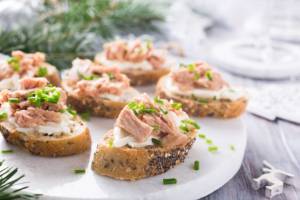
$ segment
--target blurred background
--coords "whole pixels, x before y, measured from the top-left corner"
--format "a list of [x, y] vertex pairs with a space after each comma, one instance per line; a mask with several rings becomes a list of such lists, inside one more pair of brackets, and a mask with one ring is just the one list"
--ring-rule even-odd
[[103, 42], [119, 37], [145, 37], [153, 39], [157, 45], [167, 49], [181, 62], [189, 62], [203, 59], [223, 72], [224, 76], [234, 84], [241, 85], [248, 89], [251, 102], [248, 111], [272, 121], [278, 118], [300, 124], [300, 1], [294, 0], [254, 0], [250, 1], [240, 0], [154, 0], [150, 1], [128, 0], [121, 1], [109, 0], [92, 0], [88, 1], [70, 0], [0, 0], [0, 54], [9, 55], [12, 50], [19, 49], [27, 52], [40, 51], [47, 53], [49, 62], [55, 65], [60, 69], [68, 68], [71, 60], [77, 57], [87, 57], [92, 58], [96, 52], [101, 50]]

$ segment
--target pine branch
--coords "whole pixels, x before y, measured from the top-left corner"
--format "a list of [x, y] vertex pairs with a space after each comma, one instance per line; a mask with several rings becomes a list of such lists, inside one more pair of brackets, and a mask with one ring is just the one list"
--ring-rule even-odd
[[0, 199], [3, 200], [11, 200], [20, 199], [26, 200], [37, 199], [41, 195], [34, 194], [30, 194], [22, 193], [22, 191], [28, 188], [28, 186], [24, 186], [16, 189], [16, 185], [23, 177], [24, 179], [24, 175], [19, 176], [15, 176], [19, 169], [15, 168], [3, 167], [3, 162], [5, 161], [1, 161], [0, 164]]
[[160, 21], [164, 19], [162, 14], [151, 4], [139, 1], [129, 0], [122, 1], [108, 0], [91, 0], [87, 1], [69, 0], [62, 0], [55, 4], [46, 4], [44, 8], [38, 11], [38, 20], [30, 26], [26, 25], [14, 30], [5, 30], [0, 33], [0, 53], [10, 54], [11, 51], [19, 49], [28, 52], [40, 51], [45, 52], [48, 56], [47, 60], [52, 64], [56, 65], [59, 69], [68, 68], [70, 65], [70, 61], [76, 57], [93, 57], [95, 53], [101, 49], [102, 44], [105, 40], [110, 39], [117, 34], [127, 34], [131, 32], [140, 30], [145, 31], [158, 31], [153, 22]]

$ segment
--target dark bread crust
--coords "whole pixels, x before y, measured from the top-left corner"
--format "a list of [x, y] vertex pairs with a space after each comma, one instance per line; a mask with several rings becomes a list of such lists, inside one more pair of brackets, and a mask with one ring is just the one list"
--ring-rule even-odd
[[247, 103], [247, 99], [245, 98], [240, 98], [234, 101], [230, 100], [221, 99], [221, 100], [208, 99], [207, 102], [203, 103], [197, 101], [190, 98], [186, 98], [181, 96], [176, 95], [172, 95], [165, 91], [164, 87], [163, 86], [163, 82], [165, 77], [162, 77], [157, 84], [156, 89], [156, 95], [160, 97], [182, 103], [183, 110], [189, 114], [195, 116], [200, 117], [204, 117], [208, 116], [220, 118], [232, 118], [237, 117], [244, 113], [246, 109]]
[[124, 107], [126, 106], [127, 102], [116, 102], [109, 100], [102, 99], [100, 98], [96, 99], [88, 96], [79, 98], [79, 97], [67, 91], [68, 95], [68, 101], [67, 99], [68, 104], [72, 105], [78, 112], [83, 112], [90, 111], [92, 115], [102, 117], [112, 118], [116, 118]]
[[[164, 173], [178, 164], [182, 163], [185, 159], [195, 140], [195, 132], [189, 134], [189, 141], [185, 145], [174, 147], [165, 148], [163, 147], [151, 146], [143, 148], [117, 147], [110, 147], [102, 144], [98, 145], [96, 152], [95, 152], [92, 164], [92, 169], [98, 174], [121, 180], [128, 180], [132, 181]], [[112, 131], [107, 132], [104, 140], [109, 140], [112, 136]]]
[[153, 70], [139, 70], [121, 71], [126, 75], [127, 75], [130, 80], [130, 84], [134, 86], [145, 85], [147, 85], [155, 83], [159, 80], [159, 78], [169, 73], [170, 72], [169, 68], [165, 67], [164, 68]]
[[50, 136], [45, 136], [34, 134], [27, 134], [16, 131], [11, 130], [4, 125], [0, 123], [0, 130], [3, 136], [8, 143], [18, 146], [22, 148], [35, 155], [43, 156], [48, 157], [56, 157], [67, 156], [81, 153], [89, 149], [91, 145], [91, 139], [89, 131], [86, 127], [83, 132], [79, 134], [71, 136], [62, 136], [58, 137]]

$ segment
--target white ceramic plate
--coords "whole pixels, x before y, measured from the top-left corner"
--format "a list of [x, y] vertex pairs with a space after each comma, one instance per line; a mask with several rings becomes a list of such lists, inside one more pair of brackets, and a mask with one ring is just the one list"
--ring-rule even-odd
[[[201, 126], [199, 133], [203, 133], [219, 147], [219, 151], [215, 153], [208, 152], [208, 146], [203, 139], [197, 138], [195, 143], [184, 163], [177, 166], [164, 174], [133, 182], [115, 180], [110, 178], [97, 175], [91, 169], [91, 163], [96, 146], [100, 141], [104, 133], [113, 127], [114, 120], [101, 118], [93, 118], [87, 123], [92, 135], [93, 145], [91, 151], [78, 155], [60, 158], [47, 158], [35, 156], [23, 151], [17, 147], [7, 144], [4, 139], [0, 136], [0, 150], [9, 149], [14, 149], [14, 154], [0, 154], [1, 158], [6, 160], [5, 165], [10, 166], [18, 167], [21, 174], [26, 174], [25, 180], [30, 187], [28, 191], [43, 194], [43, 199], [78, 199], [82, 200], [87, 199], [159, 199], [195, 199], [203, 197], [218, 189], [231, 179], [238, 170], [242, 162], [246, 146], [247, 137], [245, 127], [241, 119], [224, 120], [207, 118], [208, 119], [200, 119], [194, 118]], [[176, 185], [162, 185], [162, 178], [176, 178], [178, 182]], [[87, 173], [80, 175], [74, 174], [72, 170], [76, 168], [85, 168]], [[192, 167], [195, 160], [200, 160], [200, 171], [194, 171]], [[153, 87], [145, 87], [138, 90], [153, 94]], [[235, 151], [231, 150], [230, 145], [234, 145]]]
[[[1, 155], [2, 158], [6, 160], [6, 165], [18, 167], [22, 173], [26, 174], [26, 181], [29, 181], [30, 191], [38, 193], [44, 194], [44, 199], [64, 199], [68, 198], [87, 199], [173, 199], [196, 199], [207, 195], [224, 185], [237, 171], [240, 167], [243, 157], [246, 145], [246, 131], [241, 119], [228, 120], [206, 119], [198, 120], [202, 127], [200, 132], [206, 134], [219, 148], [219, 153], [210, 153], [207, 149], [208, 145], [198, 137], [185, 162], [164, 174], [135, 182], [119, 181], [97, 175], [91, 169], [91, 162], [97, 141], [98, 143], [102, 135], [113, 126], [113, 120], [94, 118], [88, 124], [92, 134], [93, 146], [91, 152], [87, 152], [80, 155], [62, 158], [45, 158], [32, 155], [6, 143], [2, 137], [0, 140], [0, 149], [12, 149], [16, 152], [12, 154]], [[162, 185], [162, 179], [176, 177], [179, 183], [175, 185]], [[75, 168], [87, 168], [87, 173], [83, 175], [76, 175], [71, 171]], [[200, 171], [195, 171], [191, 168], [195, 160], [200, 160]], [[229, 145], [235, 145], [235, 151], [230, 150]]]

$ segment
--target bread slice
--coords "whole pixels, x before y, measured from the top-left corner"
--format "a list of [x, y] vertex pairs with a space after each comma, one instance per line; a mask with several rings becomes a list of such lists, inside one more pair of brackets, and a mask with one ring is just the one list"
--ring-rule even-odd
[[4, 123], [0, 123], [0, 130], [2, 134], [7, 142], [18, 146], [23, 148], [29, 152], [36, 155], [48, 157], [56, 157], [65, 156], [82, 153], [90, 148], [91, 144], [91, 139], [88, 128], [85, 127], [81, 133], [76, 134], [72, 135], [54, 136], [46, 136], [39, 134], [30, 133], [25, 133], [19, 132], [11, 128], [8, 124]]
[[71, 93], [68, 93], [68, 98], [67, 102], [79, 112], [84, 112], [89, 111], [94, 116], [112, 118], [116, 118], [123, 108], [126, 106], [127, 102], [118, 102], [100, 98], [96, 99], [88, 96], [81, 98]]
[[171, 99], [182, 104], [182, 107], [184, 111], [191, 115], [199, 117], [204, 117], [208, 116], [220, 118], [232, 118], [237, 117], [244, 113], [247, 105], [247, 101], [246, 96], [233, 101], [232, 100], [222, 99], [218, 100], [212, 99], [208, 99], [204, 102], [197, 101], [191, 98], [187, 98], [183, 96], [175, 95], [171, 94], [165, 90], [163, 86], [164, 80], [167, 77], [162, 77], [157, 84], [156, 89], [156, 95], [162, 98]]
[[169, 148], [158, 146], [148, 146], [144, 148], [132, 148], [127, 146], [123, 147], [110, 147], [107, 142], [113, 138], [112, 129], [105, 134], [103, 143], [98, 145], [96, 152], [94, 154], [92, 165], [92, 169], [98, 174], [121, 180], [131, 180], [131, 181], [140, 179], [161, 174], [172, 168], [178, 164], [184, 162], [185, 158], [187, 155], [195, 140], [196, 131], [189, 133], [189, 138], [187, 143], [183, 145]]
[[130, 84], [134, 86], [145, 85], [156, 83], [159, 79], [161, 77], [169, 73], [169, 68], [164, 67], [164, 68], [153, 70], [136, 70], [138, 69], [127, 71], [121, 71], [126, 75], [127, 75], [130, 80]]

